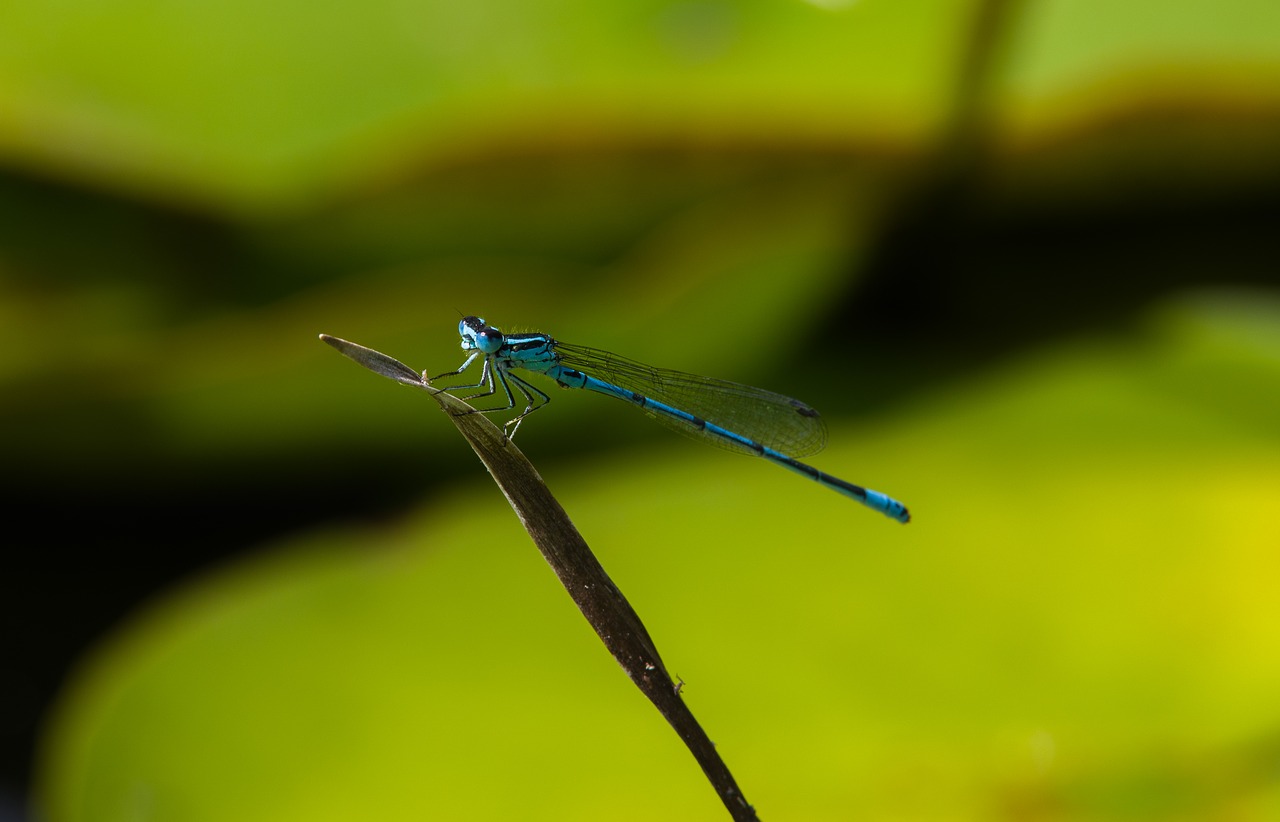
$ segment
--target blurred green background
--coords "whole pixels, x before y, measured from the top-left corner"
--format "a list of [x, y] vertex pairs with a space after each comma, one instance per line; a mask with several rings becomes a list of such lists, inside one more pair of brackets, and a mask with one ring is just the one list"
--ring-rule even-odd
[[605, 398], [566, 392], [521, 430], [521, 443], [646, 623], [691, 706], [764, 819], [1263, 820], [1280, 818], [1280, 11], [1272, 0], [869, 0], [262, 3], [61, 0], [0, 6], [0, 422], [6, 519], [0, 819], [98, 820], [721, 819], [726, 814], [681, 743], [603, 650], [460, 438], [428, 398], [362, 372], [315, 339], [320, 331], [369, 345], [433, 373], [457, 367], [459, 311], [671, 367], [767, 386], [822, 408], [832, 441], [814, 465], [903, 499], [916, 518], [904, 528], [769, 465], [693, 445]]

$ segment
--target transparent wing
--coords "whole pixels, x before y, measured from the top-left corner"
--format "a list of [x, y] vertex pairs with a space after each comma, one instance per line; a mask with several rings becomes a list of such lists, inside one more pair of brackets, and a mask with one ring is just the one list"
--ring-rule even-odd
[[[816, 411], [804, 403], [783, 395], [742, 384], [653, 367], [601, 350], [557, 342], [555, 346], [563, 365], [689, 413], [715, 425], [790, 456], [800, 457], [816, 453], [826, 445], [827, 435], [825, 424]], [[679, 420], [659, 413], [647, 412], [658, 421], [682, 433], [729, 450], [754, 453]]]

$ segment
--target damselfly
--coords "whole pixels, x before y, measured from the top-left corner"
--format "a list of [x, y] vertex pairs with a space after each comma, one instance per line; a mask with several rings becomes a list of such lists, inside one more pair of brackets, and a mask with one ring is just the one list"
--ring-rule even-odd
[[826, 428], [817, 411], [798, 400], [751, 386], [652, 367], [600, 350], [563, 343], [543, 333], [504, 334], [478, 317], [467, 316], [459, 323], [462, 349], [472, 352], [457, 370], [432, 377], [429, 381], [461, 374], [480, 357], [483, 366], [477, 383], [451, 386], [443, 390], [486, 389], [463, 398], [474, 399], [496, 394], [500, 386], [508, 404], [498, 408], [479, 410], [485, 414], [516, 408], [513, 385], [526, 402], [524, 409], [503, 425], [508, 437], [513, 437], [525, 417], [549, 403], [551, 397], [516, 373], [517, 369], [545, 375], [564, 387], [585, 389], [615, 397], [638, 406], [655, 419], [684, 434], [733, 451], [761, 457], [828, 487], [900, 522], [910, 522], [910, 513], [902, 503], [884, 494], [834, 477], [794, 458], [816, 453], [826, 445]]

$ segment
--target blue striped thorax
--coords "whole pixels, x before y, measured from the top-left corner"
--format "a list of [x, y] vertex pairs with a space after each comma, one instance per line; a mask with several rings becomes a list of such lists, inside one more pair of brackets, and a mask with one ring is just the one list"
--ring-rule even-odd
[[556, 342], [546, 334], [538, 333], [505, 335], [505, 342], [498, 354], [498, 358], [504, 368], [509, 367], [521, 368], [540, 373], [545, 373], [559, 380], [556, 370], [561, 358], [555, 348]]

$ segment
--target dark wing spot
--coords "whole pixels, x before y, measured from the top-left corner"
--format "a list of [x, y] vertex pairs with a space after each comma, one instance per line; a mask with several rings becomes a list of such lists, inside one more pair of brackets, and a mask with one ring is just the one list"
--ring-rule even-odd
[[802, 416], [812, 418], [819, 417], [819, 413], [814, 409], [798, 401], [793, 401], [794, 409]]

